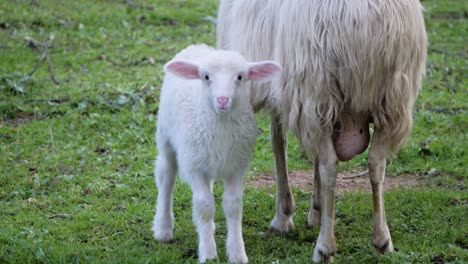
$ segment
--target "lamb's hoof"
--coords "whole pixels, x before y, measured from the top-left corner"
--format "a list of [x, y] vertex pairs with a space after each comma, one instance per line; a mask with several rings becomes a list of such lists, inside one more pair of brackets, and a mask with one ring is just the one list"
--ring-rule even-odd
[[235, 256], [229, 256], [229, 261], [233, 263], [242, 264], [246, 264], [248, 263], [248, 259], [245, 253], [242, 253], [244, 254], [240, 254]]
[[202, 239], [199, 243], [198, 248], [198, 254], [199, 262], [204, 264], [207, 260], [211, 260], [217, 258], [217, 249], [215, 241], [214, 236], [207, 239], [200, 238]]
[[152, 232], [153, 230], [154, 238], [160, 242], [167, 243], [171, 242], [174, 237], [172, 232], [172, 228], [158, 227], [154, 226], [151, 228]]
[[205, 263], [210, 260], [212, 260], [216, 258], [217, 258], [217, 254], [208, 254], [203, 256], [202, 255], [199, 259], [200, 264], [201, 263]]
[[152, 230], [154, 231], [154, 235], [155, 239], [159, 241], [160, 242], [164, 243], [168, 243], [172, 242], [173, 238], [173, 236], [172, 232], [168, 231], [164, 232], [159, 232]]
[[154, 219], [153, 222], [151, 229], [153, 231], [154, 237], [157, 240], [164, 243], [168, 243], [172, 241], [173, 239], [173, 217], [172, 215], [166, 216], [162, 216], [157, 214]]
[[242, 238], [232, 239], [228, 238], [226, 246], [227, 250], [226, 252], [229, 260], [230, 262], [235, 263], [243, 264], [248, 263], [248, 259], [247, 255], [245, 251], [244, 243]]

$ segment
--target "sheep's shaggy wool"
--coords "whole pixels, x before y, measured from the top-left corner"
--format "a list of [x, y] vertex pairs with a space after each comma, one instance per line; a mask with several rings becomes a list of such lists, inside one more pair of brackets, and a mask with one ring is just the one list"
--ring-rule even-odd
[[426, 35], [419, 1], [396, 0], [392, 1], [368, 0], [343, 1], [339, 0], [302, 0], [292, 1], [270, 0], [223, 0], [219, 9], [218, 40], [218, 47], [237, 50], [244, 54], [248, 59], [256, 60], [273, 59], [284, 66], [283, 79], [271, 88], [254, 89], [252, 97], [254, 105], [261, 103], [270, 95], [276, 100], [269, 105], [278, 108], [278, 112], [283, 113], [282, 120], [299, 138], [306, 150], [317, 145], [315, 141], [323, 133], [331, 135], [335, 124], [345, 121], [354, 115], [371, 116], [376, 127], [384, 131], [389, 142], [390, 152], [395, 152], [400, 148], [409, 134], [412, 126], [412, 111], [423, 76], [426, 53]]
[[[289, 232], [295, 227], [292, 220], [295, 210], [295, 203], [287, 178], [286, 149], [287, 145], [285, 131], [289, 127], [298, 138], [310, 160], [314, 162], [314, 191], [308, 218], [308, 226], [321, 225], [312, 260], [316, 262], [330, 261], [337, 250], [334, 233], [334, 192], [339, 161], [346, 161], [363, 152], [371, 141], [368, 155], [369, 175], [373, 192], [373, 218], [372, 243], [379, 252], [393, 252], [393, 246], [385, 214], [383, 195], [386, 159], [400, 148], [407, 138], [412, 128], [412, 110], [423, 79], [427, 45], [427, 40], [421, 4], [416, 0], [292, 0], [221, 0], [218, 16], [217, 39], [219, 48], [237, 50], [249, 59], [256, 60], [272, 59], [283, 65], [284, 71], [280, 80], [252, 89], [251, 102], [255, 111], [267, 105], [271, 116], [271, 135], [276, 167], [277, 183], [276, 212], [270, 226], [271, 232]], [[371, 140], [369, 123], [375, 123]]]

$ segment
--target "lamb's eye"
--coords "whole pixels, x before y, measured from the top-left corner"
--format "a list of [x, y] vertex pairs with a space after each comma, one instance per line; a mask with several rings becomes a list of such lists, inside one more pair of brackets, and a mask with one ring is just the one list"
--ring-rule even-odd
[[204, 79], [206, 80], [210, 80], [210, 79], [209, 75], [204, 75]]
[[238, 75], [237, 78], [237, 80], [241, 81], [242, 79], [242, 75]]

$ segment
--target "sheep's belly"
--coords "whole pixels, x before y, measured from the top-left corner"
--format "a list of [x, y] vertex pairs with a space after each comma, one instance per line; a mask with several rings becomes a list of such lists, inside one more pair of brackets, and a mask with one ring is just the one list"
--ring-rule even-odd
[[369, 143], [370, 138], [369, 129], [369, 122], [367, 117], [362, 116], [356, 119], [341, 124], [341, 128], [335, 132], [333, 136], [334, 140], [334, 146], [337, 156], [340, 161], [349, 161], [355, 156], [365, 151]]

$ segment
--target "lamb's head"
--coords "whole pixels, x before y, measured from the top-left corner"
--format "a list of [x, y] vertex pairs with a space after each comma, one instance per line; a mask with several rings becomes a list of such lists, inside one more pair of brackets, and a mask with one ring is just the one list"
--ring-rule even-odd
[[187, 79], [200, 79], [203, 86], [202, 91], [206, 96], [216, 113], [224, 113], [229, 112], [237, 107], [241, 101], [249, 102], [249, 95], [246, 84], [247, 81], [266, 81], [270, 80], [280, 73], [282, 69], [277, 63], [271, 61], [249, 62], [242, 56], [238, 53], [233, 51], [217, 50], [210, 53], [209, 55], [198, 62], [183, 60], [175, 60], [171, 61], [165, 65], [165, 70]]

